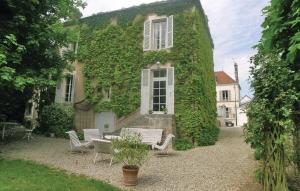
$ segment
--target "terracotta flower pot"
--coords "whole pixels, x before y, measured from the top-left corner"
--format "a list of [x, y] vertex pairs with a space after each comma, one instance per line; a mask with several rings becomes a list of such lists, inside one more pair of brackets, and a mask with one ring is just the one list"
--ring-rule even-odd
[[138, 176], [139, 167], [137, 166], [132, 166], [126, 165], [122, 167], [124, 180], [124, 185], [127, 186], [136, 186], [138, 182], [137, 176]]

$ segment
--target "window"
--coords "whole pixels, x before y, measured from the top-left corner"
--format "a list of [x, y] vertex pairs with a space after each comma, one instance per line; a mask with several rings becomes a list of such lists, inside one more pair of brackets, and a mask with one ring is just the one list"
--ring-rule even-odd
[[73, 88], [73, 75], [69, 75], [66, 77], [66, 81], [65, 96], [65, 102], [72, 102], [73, 98], [72, 100]]
[[166, 48], [166, 29], [167, 25], [166, 20], [161, 20], [163, 21], [157, 21], [153, 23], [153, 42], [153, 49], [162, 49]]
[[166, 107], [166, 70], [162, 69], [164, 70], [154, 70], [153, 73], [153, 111], [164, 111]]
[[221, 91], [221, 101], [229, 101], [230, 99], [229, 98], [230, 94], [228, 90], [223, 90], [225, 91]]
[[169, 17], [161, 18], [153, 20], [149, 20], [145, 21], [144, 26], [144, 51], [151, 50], [157, 50], [169, 48], [173, 47], [173, 15]]
[[229, 118], [230, 114], [230, 108], [227, 108], [226, 106], [225, 111], [225, 118]]

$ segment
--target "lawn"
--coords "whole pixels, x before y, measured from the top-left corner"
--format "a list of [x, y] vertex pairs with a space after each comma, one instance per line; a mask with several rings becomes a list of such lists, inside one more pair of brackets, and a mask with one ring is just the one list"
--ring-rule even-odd
[[59, 170], [50, 168], [46, 166], [27, 161], [19, 160], [13, 160], [0, 158], [0, 191], [84, 191], [119, 191], [119, 189], [112, 186], [106, 183], [88, 178], [84, 176], [79, 176], [65, 173], [64, 171]]

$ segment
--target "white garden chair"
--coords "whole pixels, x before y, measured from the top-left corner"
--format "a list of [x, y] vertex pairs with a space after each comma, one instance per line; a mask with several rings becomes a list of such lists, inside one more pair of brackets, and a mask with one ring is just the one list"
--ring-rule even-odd
[[[95, 156], [93, 161], [94, 163], [95, 164], [97, 160], [99, 154], [106, 154], [110, 154], [111, 158], [110, 159], [110, 166], [112, 165], [113, 159], [114, 151], [112, 147], [112, 142], [108, 140], [100, 139], [92, 139], [93, 141], [94, 146], [94, 150]], [[103, 159], [103, 155], [102, 156], [102, 161]]]
[[163, 154], [167, 154], [167, 150], [168, 146], [172, 143], [172, 140], [175, 136], [173, 134], [169, 134], [166, 138], [163, 144], [161, 145], [154, 144], [152, 145], [152, 149], [157, 149]]
[[80, 142], [80, 141], [75, 131], [72, 130], [72, 131], [65, 132], [69, 135], [70, 139], [70, 147], [71, 151], [81, 151], [83, 153], [84, 150], [89, 147], [92, 143], [93, 142]]

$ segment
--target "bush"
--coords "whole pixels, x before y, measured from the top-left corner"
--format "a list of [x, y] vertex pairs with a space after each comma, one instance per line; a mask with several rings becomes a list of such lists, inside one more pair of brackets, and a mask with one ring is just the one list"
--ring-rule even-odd
[[65, 106], [57, 104], [51, 104], [53, 105], [45, 106], [43, 109], [40, 118], [40, 129], [42, 133], [53, 133], [58, 137], [64, 137], [66, 136], [65, 132], [70, 130], [73, 129], [74, 112], [73, 108], [69, 106]]
[[262, 148], [258, 147], [259, 148], [255, 148], [255, 154], [254, 152], [255, 160], [261, 160], [262, 156]]
[[177, 141], [176, 139], [175, 148], [177, 150], [187, 150], [193, 148], [193, 144], [187, 139], [178, 139]]
[[142, 164], [145, 160], [148, 154], [149, 150], [149, 149], [148, 145], [143, 144], [139, 135], [131, 135], [127, 134], [120, 139], [114, 139], [112, 142], [113, 149], [119, 151], [115, 153], [114, 157], [117, 161], [122, 162], [123, 162], [125, 166], [136, 167], [138, 167], [142, 165]]
[[212, 127], [214, 128], [205, 128], [201, 129], [200, 134], [200, 135], [197, 141], [199, 146], [205, 146], [214, 145], [218, 139], [219, 131], [220, 131], [219, 128], [218, 128]]

